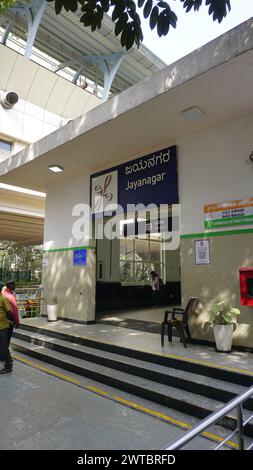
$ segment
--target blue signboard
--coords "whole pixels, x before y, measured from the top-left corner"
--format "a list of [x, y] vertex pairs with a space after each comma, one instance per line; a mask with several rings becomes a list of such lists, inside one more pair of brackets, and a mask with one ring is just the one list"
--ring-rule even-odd
[[82, 249], [78, 250], [74, 250], [73, 253], [73, 265], [75, 266], [79, 266], [86, 265], [87, 263], [87, 250], [85, 249]]
[[115, 167], [102, 171], [91, 176], [91, 204], [93, 213], [106, 212], [106, 207], [114, 205], [121, 205], [126, 213], [128, 204], [143, 204], [146, 206], [150, 204], [155, 204], [158, 206], [162, 204], [179, 204], [178, 191], [177, 158], [176, 146], [172, 146]]

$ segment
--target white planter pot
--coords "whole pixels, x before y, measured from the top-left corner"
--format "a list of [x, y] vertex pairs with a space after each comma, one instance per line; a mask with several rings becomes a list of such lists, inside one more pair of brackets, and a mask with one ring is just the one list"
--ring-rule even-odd
[[232, 345], [233, 325], [214, 325], [213, 330], [214, 330], [214, 334], [216, 345], [217, 351], [225, 351], [230, 352], [232, 347]]
[[48, 303], [47, 308], [48, 321], [57, 321], [58, 305], [58, 304], [49, 304]]

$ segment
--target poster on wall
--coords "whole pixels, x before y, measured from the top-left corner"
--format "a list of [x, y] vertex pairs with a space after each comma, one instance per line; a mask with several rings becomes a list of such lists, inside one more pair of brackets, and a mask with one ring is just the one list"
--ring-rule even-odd
[[210, 264], [210, 244], [209, 240], [195, 240], [195, 264], [198, 265], [206, 265]]
[[150, 203], [158, 206], [162, 204], [178, 204], [179, 200], [178, 195], [177, 154], [175, 146], [172, 146], [117, 166], [95, 174], [91, 176], [91, 205], [93, 214], [105, 213], [116, 209], [119, 204], [126, 213], [128, 204], [143, 204], [147, 207]]
[[214, 229], [239, 225], [253, 224], [253, 198], [248, 198], [246, 199], [236, 200], [232, 201], [224, 202], [216, 204], [209, 204], [204, 207], [204, 223], [205, 229]]
[[73, 265], [76, 266], [85, 266], [87, 263], [87, 250], [85, 249], [81, 249], [79, 250], [74, 250], [73, 253]]

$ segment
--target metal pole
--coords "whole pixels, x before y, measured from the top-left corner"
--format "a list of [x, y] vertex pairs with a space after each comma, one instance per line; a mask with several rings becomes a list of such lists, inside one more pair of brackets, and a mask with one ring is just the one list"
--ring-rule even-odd
[[244, 430], [243, 425], [243, 415], [242, 404], [239, 404], [237, 408], [237, 422], [238, 436], [238, 440], [239, 450], [244, 450], [244, 441], [243, 434]]
[[[222, 418], [231, 411], [241, 405], [245, 401], [253, 395], [253, 386], [252, 386], [245, 392], [244, 392], [233, 399], [219, 410], [214, 412], [206, 418], [200, 423], [198, 424], [192, 429], [187, 432], [183, 436], [164, 446], [161, 450], [176, 450], [181, 448], [195, 437], [200, 435], [204, 431], [211, 425], [214, 424]], [[242, 421], [238, 421], [241, 423], [240, 426], [242, 425]], [[238, 418], [241, 420], [242, 416]]]

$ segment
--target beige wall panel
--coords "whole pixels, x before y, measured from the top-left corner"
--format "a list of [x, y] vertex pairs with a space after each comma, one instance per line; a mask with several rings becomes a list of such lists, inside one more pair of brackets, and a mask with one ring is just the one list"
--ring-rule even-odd
[[78, 220], [78, 216], [73, 216], [72, 211], [76, 204], [89, 204], [89, 175], [81, 175], [81, 176], [65, 181], [61, 181], [60, 175], [52, 175], [55, 179], [55, 184], [50, 187], [47, 192], [46, 203], [46, 213], [44, 238], [45, 250], [53, 249], [66, 248], [78, 246], [89, 245], [91, 241], [87, 238], [75, 239], [72, 232], [73, 225], [76, 220]]
[[252, 150], [253, 113], [242, 117], [188, 136], [182, 137], [176, 141], [178, 148], [179, 187], [181, 211], [181, 234], [189, 234], [202, 232], [204, 227], [204, 205], [206, 204], [226, 201], [248, 197], [252, 197], [252, 165], [246, 162]]
[[213, 340], [212, 328], [205, 325], [209, 320], [208, 310], [213, 303], [219, 300], [229, 299], [233, 305], [241, 310], [241, 314], [238, 319], [238, 326], [234, 334], [233, 344], [253, 347], [253, 307], [240, 306], [239, 268], [245, 266], [253, 266], [253, 234], [242, 234], [240, 235], [218, 236], [210, 238], [210, 248], [211, 260], [210, 265], [195, 265], [195, 256], [194, 239], [185, 239], [181, 240], [181, 270], [182, 292], [182, 303], [185, 304], [190, 296], [196, 296], [200, 298], [200, 303], [194, 315], [191, 320], [191, 330], [194, 338]]
[[72, 83], [59, 76], [58, 75], [57, 81], [56, 81], [49, 97], [47, 105], [47, 109], [54, 113], [59, 114], [57, 115], [62, 115], [64, 109], [67, 101], [70, 99], [74, 91], [74, 87]]
[[1, 66], [0, 81], [0, 89], [7, 90], [8, 81], [12, 70], [16, 61], [17, 57], [16, 53], [12, 51], [5, 46], [1, 44], [0, 45], [0, 62]]
[[8, 89], [17, 93], [20, 98], [26, 99], [27, 95], [29, 91], [35, 76], [38, 71], [40, 66], [29, 60], [19, 55], [12, 71], [10, 77], [8, 81]]
[[[76, 86], [71, 96], [71, 100], [69, 100], [66, 104], [62, 114], [63, 116], [67, 117], [71, 116], [73, 119], [79, 116], [85, 112], [101, 104], [101, 100], [95, 97], [88, 92]], [[88, 103], [90, 103], [90, 108], [88, 108]]]
[[96, 107], [102, 103], [101, 99], [98, 98], [94, 96], [87, 92], [88, 95], [87, 100], [84, 105], [84, 102], [83, 105], [81, 114], [87, 113], [87, 112]]
[[166, 277], [166, 281], [169, 282], [175, 282], [180, 281], [180, 250], [178, 249], [176, 250], [167, 250], [165, 253], [165, 261]]
[[87, 266], [73, 266], [73, 251], [48, 252], [44, 254], [43, 271], [43, 282], [45, 302], [44, 303], [44, 314], [46, 314], [46, 305], [53, 296], [57, 296], [59, 307], [58, 315], [63, 318], [85, 322], [91, 322], [95, 320], [95, 289], [96, 257], [95, 250], [88, 249], [87, 252]]
[[57, 75], [47, 70], [42, 67], [40, 67], [38, 72], [32, 84], [27, 97], [27, 100], [32, 103], [36, 103], [37, 106], [46, 107], [48, 99], [56, 81], [57, 81]]

